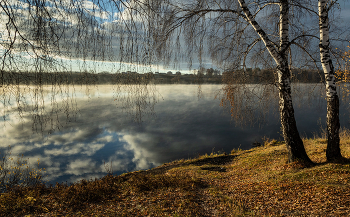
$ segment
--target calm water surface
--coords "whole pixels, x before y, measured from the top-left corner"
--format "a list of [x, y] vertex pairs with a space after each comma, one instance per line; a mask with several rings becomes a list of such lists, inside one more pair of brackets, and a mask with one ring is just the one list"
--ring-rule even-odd
[[[0, 133], [0, 152], [3, 153], [10, 145], [13, 156], [23, 154], [32, 165], [37, 165], [37, 160], [40, 159], [40, 167], [46, 167], [46, 178], [51, 183], [67, 181], [68, 183], [77, 181], [83, 178], [88, 179], [102, 176], [106, 174], [105, 162], [111, 165], [114, 173], [119, 174], [130, 171], [148, 169], [176, 159], [190, 158], [207, 153], [222, 151], [229, 152], [234, 148], [250, 149], [252, 143], [256, 141], [261, 142], [264, 136], [281, 140], [280, 124], [276, 99], [272, 99], [269, 103], [263, 106], [251, 107], [261, 109], [250, 112], [256, 118], [251, 121], [247, 121], [251, 116], [236, 120], [232, 120], [230, 113], [220, 105], [220, 95], [221, 85], [203, 85], [200, 89], [195, 85], [160, 85], [140, 89], [138, 86], [119, 87], [109, 86], [45, 87], [37, 89], [33, 87], [17, 88], [7, 92], [2, 92], [2, 105], [1, 110], [3, 118], [1, 122], [3, 129]], [[313, 85], [305, 85], [298, 91], [294, 91], [295, 111], [299, 131], [302, 136], [312, 137], [314, 133], [319, 132], [320, 124], [324, 124], [326, 116], [326, 102], [318, 93]], [[349, 102], [341, 102], [341, 125], [349, 128]], [[248, 122], [242, 126], [242, 121]]]

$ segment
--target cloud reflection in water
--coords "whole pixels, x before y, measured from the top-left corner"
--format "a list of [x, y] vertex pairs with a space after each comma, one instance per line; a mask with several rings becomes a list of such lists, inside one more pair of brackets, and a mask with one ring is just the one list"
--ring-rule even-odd
[[[75, 88], [75, 100], [77, 108], [74, 118], [68, 119], [64, 110], [56, 114], [60, 123], [60, 129], [50, 132], [46, 129], [42, 133], [32, 133], [33, 119], [30, 113], [22, 112], [22, 119], [18, 119], [15, 107], [9, 109], [6, 126], [0, 133], [1, 142], [0, 147], [2, 152], [10, 145], [12, 149], [12, 154], [17, 155], [21, 154], [30, 159], [31, 165], [36, 165], [36, 160], [40, 158], [40, 166], [47, 168], [47, 178], [52, 183], [65, 181], [69, 183], [84, 178], [88, 179], [105, 175], [106, 171], [104, 163], [108, 163], [112, 170], [118, 174], [130, 171], [148, 169], [170, 161], [194, 156], [198, 154], [203, 154], [221, 150], [228, 152], [234, 148], [240, 147], [244, 149], [250, 148], [252, 142], [261, 140], [264, 135], [273, 138], [279, 137], [280, 122], [277, 114], [268, 116], [268, 121], [263, 125], [248, 126], [240, 127], [231, 122], [230, 114], [224, 112], [220, 105], [220, 100], [214, 98], [221, 85], [205, 85], [201, 88], [202, 92], [198, 99], [198, 85], [170, 85], [166, 86], [156, 86], [159, 93], [159, 101], [155, 105], [153, 114], [143, 116], [142, 123], [136, 123], [125, 113], [126, 107], [119, 101], [115, 101], [116, 94], [111, 86], [98, 86], [98, 91], [91, 88], [88, 96], [84, 95], [84, 89]], [[298, 125], [313, 126], [315, 132], [318, 118], [325, 113], [325, 109], [318, 112], [302, 112], [297, 107], [296, 112]], [[309, 120], [304, 120], [303, 115], [307, 115]], [[45, 107], [50, 111], [50, 104]]]

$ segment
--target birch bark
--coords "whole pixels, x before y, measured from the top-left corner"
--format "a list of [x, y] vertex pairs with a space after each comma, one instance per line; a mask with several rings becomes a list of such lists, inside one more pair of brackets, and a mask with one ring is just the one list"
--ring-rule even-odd
[[290, 74], [287, 49], [289, 41], [289, 4], [288, 0], [281, 0], [279, 4], [280, 6], [280, 45], [278, 49], [274, 46], [264, 31], [260, 26], [252, 15], [244, 0], [238, 0], [240, 6], [248, 21], [258, 34], [264, 43], [271, 56], [272, 56], [277, 66], [279, 97], [279, 109], [284, 139], [288, 150], [288, 161], [291, 162], [301, 160], [307, 163], [312, 163], [312, 162], [306, 153], [303, 143], [298, 132], [294, 115], [294, 110], [292, 102], [291, 91]]
[[334, 68], [330, 56], [329, 43], [329, 25], [327, 1], [325, 0], [319, 0], [318, 5], [319, 19], [320, 37], [320, 41], [319, 45], [321, 62], [325, 77], [326, 87], [327, 109], [327, 138], [328, 140], [326, 154], [328, 161], [333, 161], [337, 160], [342, 159], [340, 148], [339, 127], [340, 129], [339, 114], [339, 100], [336, 89]]

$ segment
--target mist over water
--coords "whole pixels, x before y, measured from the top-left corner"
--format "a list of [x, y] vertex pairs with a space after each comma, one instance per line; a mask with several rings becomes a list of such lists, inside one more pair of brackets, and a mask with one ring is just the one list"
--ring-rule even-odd
[[[106, 175], [106, 164], [117, 174], [138, 170], [148, 169], [176, 159], [190, 158], [207, 153], [222, 151], [229, 153], [233, 148], [249, 149], [254, 141], [261, 142], [263, 137], [281, 139], [277, 92], [271, 92], [271, 98], [261, 106], [262, 101], [257, 97], [250, 100], [251, 105], [242, 108], [249, 110], [232, 120], [230, 109], [220, 106], [222, 95], [222, 85], [128, 85], [122, 86], [100, 85], [98, 86], [45, 86], [39, 87], [31, 86], [15, 87], [2, 91], [1, 120], [2, 130], [0, 134], [0, 152], [3, 153], [10, 145], [12, 155], [24, 155], [32, 166], [37, 166], [37, 160], [40, 159], [40, 167], [46, 168], [46, 179], [51, 183], [67, 181], [69, 183], [83, 179], [98, 178]], [[300, 136], [311, 137], [325, 126], [326, 114], [326, 102], [322, 94], [323, 88], [311, 84], [304, 84], [293, 90], [295, 114]], [[349, 102], [342, 101], [340, 111], [341, 127], [349, 127]], [[255, 89], [260, 85], [251, 85], [247, 88]]]

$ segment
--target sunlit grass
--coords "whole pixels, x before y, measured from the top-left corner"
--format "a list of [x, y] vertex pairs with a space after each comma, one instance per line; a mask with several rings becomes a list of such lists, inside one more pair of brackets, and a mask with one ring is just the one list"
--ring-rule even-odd
[[[0, 196], [0, 215], [16, 216], [35, 215], [56, 216], [60, 215], [73, 216], [350, 216], [350, 196], [349, 192], [350, 182], [350, 164], [343, 164], [327, 163], [325, 155], [326, 139], [322, 136], [313, 138], [303, 138], [305, 147], [311, 159], [316, 162], [316, 166], [308, 167], [298, 163], [287, 164], [287, 150], [283, 142], [265, 138], [262, 146], [247, 150], [235, 149], [229, 154], [221, 152], [206, 154], [193, 159], [183, 159], [165, 164], [159, 167], [146, 171], [138, 171], [115, 176], [109, 175], [97, 180], [84, 180], [71, 185], [59, 184], [50, 187], [41, 184], [12, 188]], [[341, 147], [343, 156], [350, 158], [350, 131], [346, 129], [341, 129]]]

